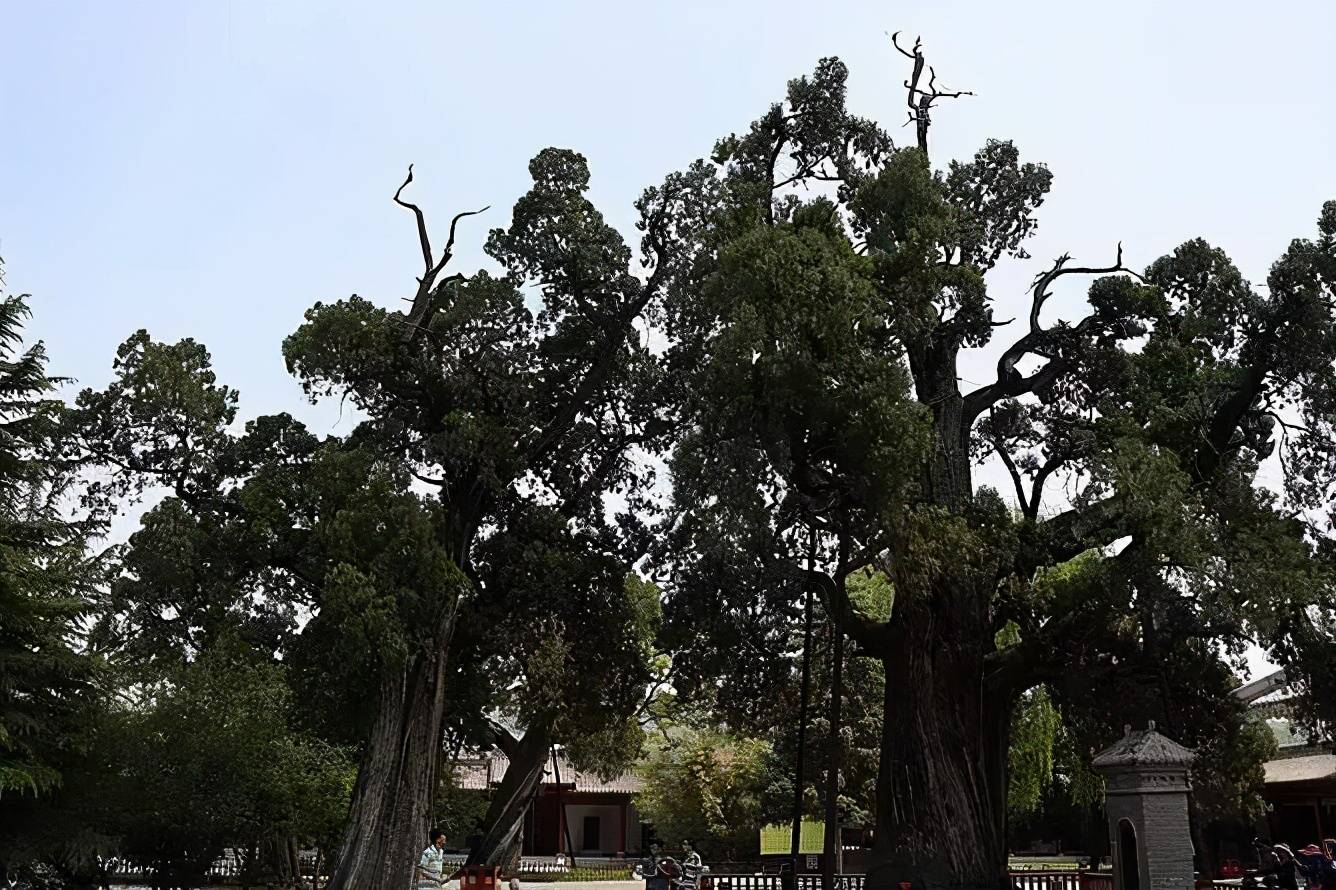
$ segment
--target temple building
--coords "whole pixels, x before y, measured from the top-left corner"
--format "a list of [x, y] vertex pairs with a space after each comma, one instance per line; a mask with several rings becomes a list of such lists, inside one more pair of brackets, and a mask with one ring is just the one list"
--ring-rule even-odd
[[1276, 757], [1265, 764], [1265, 798], [1272, 808], [1266, 820], [1270, 836], [1276, 841], [1304, 846], [1319, 839], [1336, 836], [1336, 755], [1331, 746], [1309, 737], [1292, 722], [1288, 715], [1288, 688], [1283, 672], [1278, 671], [1238, 689], [1236, 695], [1248, 704], [1256, 718], [1264, 720], [1276, 738], [1278, 749]]
[[[641, 779], [630, 772], [610, 781], [576, 770], [562, 754], [550, 755], [539, 790], [524, 816], [522, 856], [551, 856], [568, 851], [568, 843], [576, 856], [607, 857], [634, 856], [641, 851], [644, 828], [634, 804], [634, 797], [642, 788]], [[460, 761], [456, 768], [456, 783], [460, 789], [490, 792], [499, 784], [509, 763], [505, 754], [497, 753]]]

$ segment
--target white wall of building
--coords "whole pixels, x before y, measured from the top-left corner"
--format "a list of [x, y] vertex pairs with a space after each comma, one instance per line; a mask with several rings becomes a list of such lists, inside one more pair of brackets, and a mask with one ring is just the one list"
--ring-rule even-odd
[[[566, 817], [571, 833], [571, 840], [575, 847], [576, 853], [598, 853], [609, 855], [627, 851], [626, 838], [619, 839], [621, 830], [622, 808], [614, 805], [566, 805]], [[584, 837], [584, 820], [590, 816], [599, 817], [599, 835], [597, 847], [590, 847], [591, 840]], [[631, 832], [631, 817], [628, 813], [627, 822], [627, 834]]]

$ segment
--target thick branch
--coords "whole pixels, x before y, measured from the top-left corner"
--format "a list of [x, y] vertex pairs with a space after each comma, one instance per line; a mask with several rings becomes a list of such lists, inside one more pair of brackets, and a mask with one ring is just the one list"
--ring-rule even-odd
[[1017, 505], [1019, 509], [1027, 510], [1029, 500], [1026, 495], [1019, 469], [1005, 446], [1002, 436], [994, 429], [992, 436], [992, 443], [994, 451], [1002, 461], [1011, 478], [1017, 499]]
[[647, 306], [660, 285], [664, 265], [659, 263], [638, 296], [625, 306], [605, 327], [606, 339], [593, 364], [568, 399], [558, 406], [552, 417], [529, 449], [527, 457], [530, 465], [541, 461], [555, 448], [582, 412], [588, 407], [599, 388], [606, 382], [616, 365], [618, 355], [632, 329], [632, 323]]
[[1042, 563], [1029, 567], [1034, 569], [1063, 563], [1090, 549], [1111, 544], [1129, 533], [1121, 514], [1122, 496], [1113, 495], [1091, 505], [1073, 507], [1039, 524], [1038, 529], [1045, 558]]
[[1234, 392], [1221, 403], [1212, 417], [1202, 444], [1193, 456], [1189, 470], [1195, 483], [1200, 484], [1214, 473], [1228, 451], [1242, 420], [1261, 395], [1265, 378], [1265, 373], [1254, 364], [1246, 367]]
[[1032, 521], [1037, 520], [1042, 501], [1044, 485], [1049, 477], [1067, 461], [1063, 456], [1054, 456], [1041, 467], [1032, 480], [1031, 499], [1025, 510], [1027, 517]]
[[497, 721], [488, 719], [487, 728], [495, 744], [510, 760], [514, 761], [521, 740], [515, 736], [505, 727]]
[[[1059, 375], [1070, 368], [1070, 361], [1045, 352], [1051, 331], [1042, 326], [1041, 315], [1044, 304], [1052, 295], [1050, 289], [1060, 277], [1068, 275], [1101, 275], [1123, 273], [1139, 277], [1134, 272], [1123, 265], [1123, 250], [1119, 243], [1115, 263], [1106, 267], [1087, 267], [1069, 266], [1070, 254], [1065, 254], [1057, 259], [1052, 268], [1037, 276], [1030, 289], [1032, 299], [1027, 333], [1005, 350], [997, 362], [997, 380], [966, 395], [964, 405], [965, 424], [970, 427], [981, 413], [1002, 400], [1042, 390], [1053, 383]], [[1048, 360], [1044, 366], [1027, 377], [1015, 370], [1020, 361], [1030, 354], [1044, 355]], [[1078, 333], [1091, 333], [1095, 327], [1095, 316], [1089, 316], [1076, 327]]]
[[848, 596], [843, 575], [838, 579], [820, 571], [808, 570], [786, 562], [783, 567], [790, 577], [808, 584], [813, 584], [822, 597], [826, 607], [836, 619], [845, 633], [862, 648], [874, 653], [883, 653], [889, 643], [889, 623], [872, 619], [857, 609]]

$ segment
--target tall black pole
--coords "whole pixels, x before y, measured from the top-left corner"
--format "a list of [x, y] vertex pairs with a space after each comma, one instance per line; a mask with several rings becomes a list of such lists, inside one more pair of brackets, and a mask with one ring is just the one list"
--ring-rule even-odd
[[[804, 639], [801, 660], [801, 677], [798, 727], [791, 834], [791, 852], [790, 888], [797, 888], [800, 861], [801, 836], [804, 793], [804, 765], [810, 691], [810, 653], [812, 641], [813, 607], [811, 583], [809, 578], [804, 583]], [[808, 572], [814, 571], [816, 532], [814, 527], [810, 532], [808, 563]]]
[[830, 617], [832, 673], [828, 719], [830, 734], [828, 755], [825, 819], [824, 858], [822, 873], [823, 890], [835, 890], [835, 875], [842, 873], [842, 854], [843, 848], [838, 809], [839, 785], [839, 773], [842, 761], [842, 670], [844, 650], [843, 634], [836, 614], [832, 613]]
[[566, 844], [570, 860], [570, 868], [573, 872], [576, 866], [575, 851], [572, 841], [571, 830], [566, 811], [557, 749], [555, 745], [551, 747], [553, 767], [558, 799], [559, 821], [563, 825]]

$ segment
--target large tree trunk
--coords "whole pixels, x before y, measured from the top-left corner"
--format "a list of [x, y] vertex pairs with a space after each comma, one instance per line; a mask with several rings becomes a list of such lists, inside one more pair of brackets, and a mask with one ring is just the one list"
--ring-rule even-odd
[[883, 738], [878, 781], [876, 833], [869, 871], [870, 890], [889, 890], [904, 881], [911, 881], [915, 890], [997, 890], [1006, 886], [1006, 755], [1011, 696], [987, 691], [984, 674], [985, 622], [964, 596], [915, 600], [897, 595], [894, 638], [883, 655], [887, 678]]
[[932, 410], [935, 441], [933, 455], [923, 470], [923, 496], [928, 502], [957, 511], [969, 504], [973, 498], [972, 467], [970, 455], [970, 426], [964, 412], [964, 400], [959, 389], [954, 355], [960, 345], [953, 339], [942, 341], [934, 338], [933, 343], [909, 350], [908, 356], [919, 401]]
[[299, 859], [295, 839], [289, 837], [271, 836], [266, 838], [253, 849], [254, 854], [243, 869], [243, 885], [249, 884], [251, 880], [261, 885], [284, 887], [293, 887], [299, 884], [301, 879]]
[[510, 873], [519, 857], [519, 849], [524, 816], [542, 779], [551, 747], [551, 737], [544, 726], [531, 726], [522, 738], [507, 753], [509, 764], [502, 780], [492, 798], [485, 819], [485, 827], [480, 844], [469, 853], [468, 864], [500, 865], [505, 873]]
[[1202, 815], [1200, 807], [1189, 797], [1189, 821], [1191, 838], [1194, 847], [1201, 873], [1210, 876], [1215, 875], [1218, 869], [1218, 863], [1214, 846], [1208, 837], [1205, 820]]
[[444, 702], [445, 644], [421, 651], [400, 669], [386, 669], [381, 684], [377, 715], [360, 768], [339, 859], [329, 886], [330, 890], [405, 890], [412, 885], [419, 854], [426, 845], [439, 760]]

